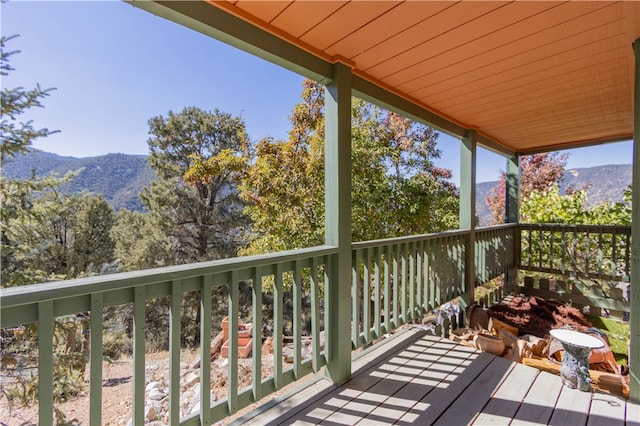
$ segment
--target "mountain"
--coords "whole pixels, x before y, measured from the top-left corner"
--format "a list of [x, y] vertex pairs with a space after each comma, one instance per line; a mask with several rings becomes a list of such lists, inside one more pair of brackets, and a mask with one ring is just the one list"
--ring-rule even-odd
[[142, 210], [143, 206], [138, 196], [142, 188], [150, 183], [155, 177], [153, 170], [148, 166], [147, 157], [143, 155], [109, 154], [101, 156], [80, 158], [61, 156], [51, 153], [36, 150], [28, 154], [18, 156], [2, 164], [2, 173], [9, 177], [21, 179], [29, 178], [34, 173], [38, 176], [47, 176], [53, 173], [59, 176], [63, 176], [69, 171], [80, 171], [70, 182], [61, 187], [62, 191], [69, 193], [76, 193], [86, 190], [92, 193], [101, 194], [117, 210], [124, 208], [131, 210]]
[[[24, 179], [30, 177], [33, 170], [38, 177], [55, 173], [62, 177], [68, 171], [81, 170], [78, 176], [62, 188], [65, 192], [81, 192], [85, 190], [102, 195], [117, 209], [126, 208], [132, 210], [142, 210], [143, 206], [137, 194], [156, 176], [147, 164], [147, 157], [143, 155], [109, 154], [102, 156], [81, 158], [61, 156], [41, 151], [35, 151], [27, 155], [20, 156], [2, 165], [2, 173], [10, 177]], [[561, 186], [563, 193], [568, 188], [580, 189], [587, 186], [588, 204], [593, 205], [603, 202], [614, 202], [623, 200], [623, 192], [631, 183], [632, 169], [630, 165], [610, 165], [566, 170]], [[481, 226], [491, 225], [492, 215], [486, 204], [486, 197], [499, 181], [477, 183], [476, 189], [476, 208]]]
[[[565, 170], [564, 176], [560, 186], [561, 193], [565, 193], [568, 188], [577, 189], [587, 188], [587, 205], [591, 206], [605, 202], [617, 202], [623, 200], [623, 193], [631, 183], [632, 175], [632, 168], [630, 164], [624, 165], [607, 165], [584, 168], [580, 168]], [[486, 203], [486, 197], [498, 183], [497, 181], [477, 183], [476, 188], [476, 210], [482, 226], [487, 226], [493, 223], [492, 215]]]

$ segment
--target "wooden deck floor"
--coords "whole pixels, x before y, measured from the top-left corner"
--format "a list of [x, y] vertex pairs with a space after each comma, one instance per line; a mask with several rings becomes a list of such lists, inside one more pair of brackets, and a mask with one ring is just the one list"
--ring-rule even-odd
[[582, 392], [564, 387], [559, 377], [459, 345], [412, 328], [354, 361], [354, 373], [351, 379], [342, 386], [336, 386], [324, 379], [281, 398], [270, 406], [239, 419], [236, 424], [257, 425], [388, 425], [395, 424], [434, 425], [541, 424], [568, 425], [640, 425], [640, 405], [627, 402], [623, 398], [599, 392]]

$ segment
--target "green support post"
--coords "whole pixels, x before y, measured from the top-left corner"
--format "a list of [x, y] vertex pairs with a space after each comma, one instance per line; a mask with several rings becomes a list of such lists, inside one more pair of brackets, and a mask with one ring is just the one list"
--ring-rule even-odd
[[469, 230], [465, 252], [464, 264], [464, 280], [461, 299], [462, 311], [473, 302], [474, 298], [475, 276], [475, 239], [476, 217], [475, 211], [476, 171], [477, 145], [477, 131], [472, 129], [467, 131], [467, 136], [461, 140], [460, 195], [460, 208], [459, 212], [460, 224], [460, 229]]
[[342, 383], [350, 377], [351, 371], [351, 317], [350, 297], [351, 279], [351, 119], [351, 70], [345, 64], [335, 63], [333, 70], [333, 81], [326, 85], [325, 112], [325, 244], [339, 247], [337, 255], [332, 257], [329, 285], [327, 291], [328, 300], [327, 348], [328, 354], [327, 375], [329, 379], [338, 384]]
[[[520, 172], [520, 155], [515, 155], [507, 158], [506, 173], [505, 213], [505, 223], [519, 223], [519, 194]], [[520, 249], [521, 245], [519, 228], [514, 231], [512, 243], [513, 245], [513, 264], [508, 267], [505, 278], [506, 291], [510, 291], [514, 290], [518, 282], [518, 266], [520, 258]]]
[[634, 114], [633, 153], [632, 196], [632, 235], [631, 242], [632, 248], [630, 302], [630, 352], [629, 356], [630, 374], [630, 400], [640, 401], [640, 272], [640, 38], [633, 43], [633, 48], [635, 56]]

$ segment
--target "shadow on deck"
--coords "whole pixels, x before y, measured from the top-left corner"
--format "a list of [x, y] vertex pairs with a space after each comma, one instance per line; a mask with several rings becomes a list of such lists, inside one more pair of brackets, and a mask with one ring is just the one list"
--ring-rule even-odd
[[640, 405], [628, 402], [620, 397], [600, 392], [582, 392], [564, 387], [559, 377], [432, 336], [413, 328], [397, 335], [354, 360], [354, 373], [349, 381], [339, 387], [324, 378], [281, 397], [236, 420], [233, 424], [260, 425], [318, 424], [329, 425], [384, 425], [397, 424], [438, 425], [487, 424], [640, 425]]

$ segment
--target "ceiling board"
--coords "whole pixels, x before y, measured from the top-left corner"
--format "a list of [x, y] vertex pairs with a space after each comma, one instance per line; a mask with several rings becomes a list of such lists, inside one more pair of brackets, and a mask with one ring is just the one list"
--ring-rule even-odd
[[234, 4], [214, 5], [329, 62], [342, 60], [352, 67], [354, 74], [444, 118], [458, 126], [479, 128], [479, 134], [515, 151], [539, 151], [546, 148], [624, 137], [632, 132], [632, 107], [634, 60], [631, 43], [640, 37], [640, 1], [615, 2], [584, 1], [505, 2], [501, 1], [421, 2], [371, 1], [325, 2], [321, 1], [263, 2], [240, 0]]

